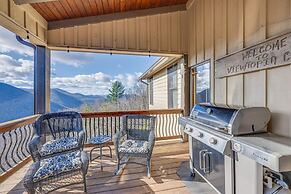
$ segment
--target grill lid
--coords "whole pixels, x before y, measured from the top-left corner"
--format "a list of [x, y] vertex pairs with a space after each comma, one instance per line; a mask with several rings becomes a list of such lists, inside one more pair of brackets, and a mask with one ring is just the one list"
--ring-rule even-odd
[[218, 105], [207, 103], [203, 103], [201, 104], [196, 104], [191, 111], [190, 118], [199, 123], [203, 125], [207, 125], [207, 126], [230, 134], [237, 135], [254, 133], [263, 132], [267, 131], [267, 125], [269, 121], [271, 116], [270, 112], [268, 108], [262, 107], [248, 107], [234, 106]]

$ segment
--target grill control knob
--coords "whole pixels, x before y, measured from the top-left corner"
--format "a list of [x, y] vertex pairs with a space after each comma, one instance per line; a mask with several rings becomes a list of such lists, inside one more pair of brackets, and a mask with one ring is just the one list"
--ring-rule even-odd
[[217, 140], [214, 138], [210, 138], [209, 141], [209, 143], [214, 145], [217, 144]]
[[198, 135], [198, 137], [202, 138], [204, 136], [202, 132], [199, 132]]
[[190, 127], [189, 127], [185, 129], [189, 132], [192, 132], [194, 130]]

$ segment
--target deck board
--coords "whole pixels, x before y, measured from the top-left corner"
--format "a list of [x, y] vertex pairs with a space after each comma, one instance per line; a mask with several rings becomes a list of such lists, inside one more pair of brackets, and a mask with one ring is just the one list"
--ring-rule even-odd
[[[146, 167], [135, 164], [128, 164], [125, 168], [122, 174], [118, 176], [114, 176], [115, 164], [115, 156], [111, 159], [107, 159], [103, 161], [104, 166], [103, 172], [98, 168], [99, 162], [96, 160], [90, 163], [90, 165], [87, 177], [88, 193], [102, 193], [106, 194], [123, 193], [127, 194], [134, 193], [181, 193], [185, 194], [189, 192], [185, 185], [176, 173], [178, 168], [182, 162], [188, 159], [188, 143], [181, 143], [177, 140], [172, 140], [170, 141], [163, 141], [157, 142], [153, 152], [151, 178], [146, 178]], [[19, 175], [16, 179], [10, 179], [1, 184], [0, 193], [25, 193], [20, 177]], [[60, 189], [53, 193], [83, 193], [83, 184], [77, 184]], [[143, 159], [135, 158], [130, 159], [133, 161], [143, 162]], [[5, 190], [5, 188], [9, 188], [7, 185], [11, 185], [9, 190]], [[11, 189], [12, 184], [16, 185]], [[23, 175], [24, 170], [21, 169]]]

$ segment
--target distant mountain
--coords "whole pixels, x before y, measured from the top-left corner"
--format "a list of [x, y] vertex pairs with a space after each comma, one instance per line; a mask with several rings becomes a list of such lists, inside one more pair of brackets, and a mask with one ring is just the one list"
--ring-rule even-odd
[[[29, 89], [22, 89], [0, 82], [0, 122], [3, 122], [31, 115], [33, 114], [33, 91]], [[76, 93], [70, 93], [66, 91], [59, 89], [51, 89], [51, 111], [54, 112], [71, 109], [79, 110], [82, 104], [92, 104], [100, 102], [106, 98], [104, 96], [94, 95], [84, 95]]]
[[0, 122], [2, 122], [19, 118], [31, 115], [33, 114], [33, 96], [31, 93], [21, 89], [12, 86], [7, 84], [1, 83], [0, 84]]
[[103, 96], [95, 95], [85, 95], [77, 93], [72, 93], [59, 89], [55, 88], [51, 90], [51, 101], [55, 103], [64, 107], [71, 108], [78, 108], [83, 104], [93, 104], [97, 101], [99, 102], [104, 100], [104, 98]]

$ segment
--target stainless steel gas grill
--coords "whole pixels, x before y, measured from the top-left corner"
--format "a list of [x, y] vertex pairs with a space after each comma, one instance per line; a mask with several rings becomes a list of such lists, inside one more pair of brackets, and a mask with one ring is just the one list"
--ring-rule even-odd
[[183, 126], [185, 133], [189, 134], [190, 158], [190, 165], [193, 175], [197, 173], [201, 176], [219, 193], [234, 193], [234, 158], [232, 148], [232, 143], [231, 139], [235, 136], [246, 135], [257, 133], [262, 133], [267, 132], [267, 125], [270, 119], [271, 115], [267, 108], [259, 107], [246, 108], [244, 107], [233, 107], [210, 104], [196, 104], [193, 108], [189, 117], [183, 117], [179, 118], [179, 124]]

